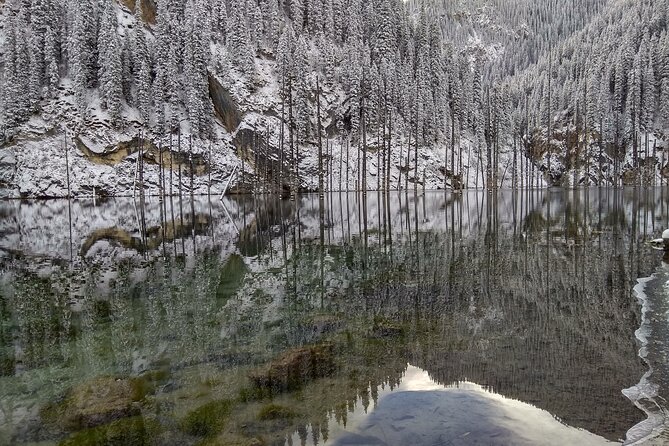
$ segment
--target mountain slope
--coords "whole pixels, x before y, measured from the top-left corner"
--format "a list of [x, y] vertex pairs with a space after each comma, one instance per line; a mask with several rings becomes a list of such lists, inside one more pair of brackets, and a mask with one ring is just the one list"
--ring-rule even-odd
[[[666, 162], [658, 152], [669, 121], [660, 104], [669, 93], [666, 47], [667, 1], [649, 2], [586, 0], [541, 3], [462, 0], [457, 3], [342, 0], [206, 0], [122, 1], [11, 0], [2, 6], [0, 93], [0, 166], [3, 196], [86, 195], [98, 190], [113, 195], [178, 189], [198, 193], [223, 193], [233, 171], [232, 191], [277, 190], [287, 193], [317, 189], [322, 170], [325, 189], [502, 187], [530, 185], [657, 182]], [[66, 152], [73, 173], [67, 188]], [[98, 157], [117, 158], [116, 164], [99, 163]]]

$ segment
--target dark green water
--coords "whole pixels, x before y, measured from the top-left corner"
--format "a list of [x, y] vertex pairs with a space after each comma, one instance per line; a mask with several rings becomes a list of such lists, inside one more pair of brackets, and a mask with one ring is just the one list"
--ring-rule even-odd
[[[594, 190], [550, 191], [410, 195], [331, 194], [320, 204], [316, 196], [304, 196], [296, 203], [263, 196], [212, 201], [203, 198], [142, 202], [130, 200], [0, 202], [0, 444], [336, 444], [595, 444], [625, 440], [629, 430], [650, 417], [659, 431], [664, 422], [666, 369], [659, 366], [666, 354], [661, 305], [645, 312], [632, 289], [640, 279], [662, 270], [661, 255], [646, 244], [669, 226], [668, 191]], [[656, 325], [646, 333], [646, 344], [656, 346], [642, 361], [636, 331], [652, 318]], [[666, 301], [660, 281], [648, 301]], [[635, 436], [647, 436], [649, 429], [636, 427]]]

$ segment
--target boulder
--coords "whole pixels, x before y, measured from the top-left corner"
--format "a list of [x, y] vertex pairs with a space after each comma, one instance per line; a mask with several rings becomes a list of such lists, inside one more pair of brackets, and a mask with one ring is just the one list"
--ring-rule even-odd
[[147, 390], [140, 379], [120, 379], [109, 376], [103, 376], [91, 380], [70, 389], [60, 403], [52, 403], [42, 409], [42, 417], [45, 421], [54, 423], [68, 430], [76, 430], [103, 425], [119, 419], [138, 415], [140, 411], [137, 402], [145, 397]]
[[332, 344], [317, 345], [292, 349], [282, 354], [263, 367], [250, 373], [249, 377], [255, 387], [267, 391], [271, 394], [298, 389], [306, 382], [319, 378], [330, 376], [335, 372], [334, 351]]

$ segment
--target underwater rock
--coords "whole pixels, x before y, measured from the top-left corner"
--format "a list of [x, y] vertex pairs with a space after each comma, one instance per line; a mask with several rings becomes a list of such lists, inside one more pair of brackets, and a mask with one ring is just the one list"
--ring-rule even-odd
[[209, 436], [214, 435], [221, 431], [225, 425], [226, 420], [232, 409], [233, 403], [228, 400], [222, 400], [218, 401], [213, 401], [197, 408], [186, 415], [180, 424], [180, 430], [188, 434], [196, 436]]
[[281, 405], [275, 404], [269, 404], [264, 406], [263, 406], [258, 414], [258, 419], [263, 421], [268, 420], [289, 419], [294, 418], [297, 414], [291, 409], [287, 407]]
[[107, 376], [96, 378], [70, 389], [61, 403], [52, 403], [42, 409], [42, 417], [45, 421], [55, 423], [68, 430], [75, 430], [103, 425], [119, 419], [139, 415], [140, 409], [137, 404], [149, 391], [149, 384], [138, 378], [130, 379], [122, 379]]
[[334, 350], [332, 344], [322, 344], [289, 350], [273, 360], [268, 365], [250, 373], [249, 377], [256, 388], [267, 390], [271, 393], [294, 390], [300, 387], [305, 382], [319, 378], [330, 376], [335, 371]]

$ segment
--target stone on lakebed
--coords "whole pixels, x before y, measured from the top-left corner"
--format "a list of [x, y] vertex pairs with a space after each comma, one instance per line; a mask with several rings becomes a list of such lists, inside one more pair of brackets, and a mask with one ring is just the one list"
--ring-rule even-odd
[[41, 413], [44, 421], [56, 423], [68, 430], [76, 430], [93, 427], [109, 423], [115, 420], [138, 415], [140, 411], [137, 402], [143, 399], [148, 391], [147, 384], [137, 378], [117, 378], [110, 376], [101, 376], [71, 388], [60, 402], [50, 403], [42, 409]]

